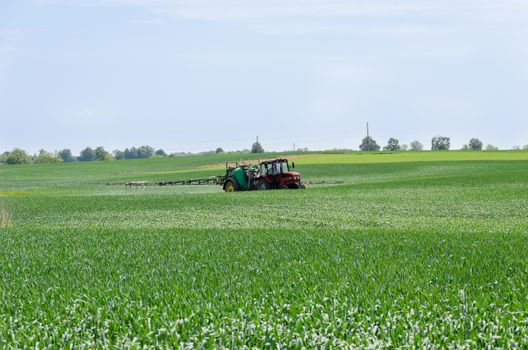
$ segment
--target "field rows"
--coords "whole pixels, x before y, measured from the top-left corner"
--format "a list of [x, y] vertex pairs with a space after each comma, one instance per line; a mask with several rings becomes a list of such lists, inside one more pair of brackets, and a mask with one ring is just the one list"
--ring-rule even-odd
[[[301, 164], [297, 166], [305, 178], [342, 180], [344, 184], [312, 187], [305, 191], [273, 191], [225, 194], [217, 187], [208, 186], [135, 189], [103, 185], [108, 178], [128, 177], [126, 173], [115, 173], [115, 161], [98, 174], [93, 168], [85, 174], [74, 164], [61, 183], [58, 173], [34, 170], [33, 176], [20, 168], [20, 177], [4, 178], [0, 206], [10, 217], [10, 224], [0, 228], [0, 348], [39, 347], [195, 347], [260, 348], [344, 347], [359, 348], [400, 347], [528, 348], [528, 162], [520, 160], [402, 162], [362, 164]], [[166, 166], [154, 161], [152, 168], [144, 161], [142, 173], [158, 172]], [[178, 169], [193, 173], [194, 162]], [[38, 178], [44, 185], [29, 184]]]

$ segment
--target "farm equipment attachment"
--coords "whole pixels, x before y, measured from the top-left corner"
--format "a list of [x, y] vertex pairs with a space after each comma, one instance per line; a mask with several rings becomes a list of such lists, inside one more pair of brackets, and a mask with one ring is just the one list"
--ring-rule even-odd
[[[226, 170], [224, 175], [215, 176], [207, 178], [157, 182], [133, 181], [125, 183], [125, 186], [130, 187], [165, 186], [184, 185], [201, 185], [212, 184], [221, 185], [225, 192], [278, 189], [305, 189], [306, 185], [301, 180], [300, 174], [297, 172], [290, 171], [290, 164], [286, 158], [278, 158], [274, 159], [259, 161], [257, 165], [246, 164], [242, 163], [226, 164]], [[294, 163], [291, 163], [291, 168], [295, 168]]]
[[[290, 166], [287, 159], [283, 158], [260, 161], [258, 165], [253, 165], [237, 164], [233, 167], [226, 163], [226, 173], [223, 179], [223, 188], [225, 192], [231, 192], [253, 190], [284, 189], [305, 189], [306, 187], [302, 181], [299, 173], [290, 171]], [[293, 162], [291, 167], [294, 168]]]

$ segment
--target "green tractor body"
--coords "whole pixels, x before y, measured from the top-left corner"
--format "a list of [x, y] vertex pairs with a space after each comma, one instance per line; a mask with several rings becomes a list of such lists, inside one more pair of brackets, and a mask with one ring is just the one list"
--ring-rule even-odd
[[249, 184], [247, 176], [246, 171], [243, 167], [238, 167], [232, 170], [231, 177], [234, 181], [236, 181], [237, 186], [237, 190], [242, 191], [248, 190], [248, 184]]

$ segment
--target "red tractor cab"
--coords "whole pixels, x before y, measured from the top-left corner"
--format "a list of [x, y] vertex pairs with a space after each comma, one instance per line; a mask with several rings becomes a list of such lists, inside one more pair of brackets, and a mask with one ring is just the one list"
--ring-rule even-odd
[[[297, 172], [290, 171], [290, 166], [287, 159], [283, 158], [278, 158], [276, 159], [259, 161], [258, 172], [256, 178], [257, 190], [280, 189], [302, 189], [306, 188], [305, 184], [301, 181], [301, 175]], [[294, 164], [292, 163], [292, 168], [294, 168]]]

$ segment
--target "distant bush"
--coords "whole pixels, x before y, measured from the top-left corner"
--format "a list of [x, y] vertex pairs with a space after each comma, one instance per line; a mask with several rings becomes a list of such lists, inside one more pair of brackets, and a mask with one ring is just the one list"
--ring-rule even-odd
[[38, 155], [34, 156], [33, 161], [35, 163], [56, 163], [61, 162], [63, 161], [61, 157], [56, 153], [47, 152], [46, 150], [42, 149], [41, 148]]
[[138, 148], [138, 158], [149, 158], [153, 156], [155, 151], [153, 147], [149, 146], [142, 146]]
[[380, 146], [378, 145], [374, 139], [369, 136], [366, 136], [362, 141], [361, 145], [359, 146], [360, 150], [365, 151], [378, 151], [380, 150]]
[[167, 153], [162, 149], [158, 149], [155, 153], [155, 155], [163, 157], [167, 156]]
[[486, 151], [497, 151], [498, 149], [499, 148], [493, 145], [489, 144], [486, 147]]
[[115, 160], [120, 160], [125, 159], [125, 153], [123, 151], [119, 150], [114, 150], [112, 153]]
[[65, 162], [74, 162], [76, 159], [73, 155], [70, 149], [64, 149], [60, 151], [59, 150], [58, 154], [61, 159]]
[[80, 154], [78, 158], [79, 161], [91, 161], [95, 160], [96, 154], [95, 156], [95, 152], [92, 148], [88, 147], [87, 147], [80, 152]]
[[431, 145], [431, 150], [436, 151], [445, 150], [449, 150], [450, 148], [450, 137], [436, 136], [434, 137], [433, 137], [431, 142], [432, 146]]
[[23, 150], [18, 148], [14, 148], [11, 152], [8, 153], [5, 159], [5, 163], [8, 164], [12, 165], [17, 164], [30, 164], [32, 161], [31, 157]]
[[253, 143], [251, 150], [251, 153], [264, 153], [264, 150], [260, 142], [256, 141], [258, 142]]
[[423, 149], [423, 144], [418, 141], [414, 141], [410, 143], [410, 150], [413, 151], [422, 151]]
[[142, 146], [138, 148], [134, 147], [130, 148], [126, 148], [124, 152], [124, 158], [127, 159], [145, 158], [149, 158], [153, 156], [155, 151], [153, 147], [149, 146]]
[[483, 142], [476, 138], [472, 138], [469, 142], [468, 148], [471, 150], [482, 150], [483, 146]]
[[9, 154], [9, 152], [5, 151], [7, 152], [5, 152], [1, 154], [0, 155], [0, 164], [4, 164], [5, 163], [7, 158]]
[[112, 160], [113, 158], [114, 157], [101, 146], [100, 146], [96, 148], [95, 153], [95, 160], [99, 161]]
[[221, 147], [218, 147], [215, 152], [218, 154], [221, 153], [225, 152], [224, 151]]
[[401, 147], [399, 144], [399, 140], [398, 140], [394, 138], [390, 138], [388, 141], [387, 146], [384, 147], [384, 151], [398, 151], [402, 148]]

